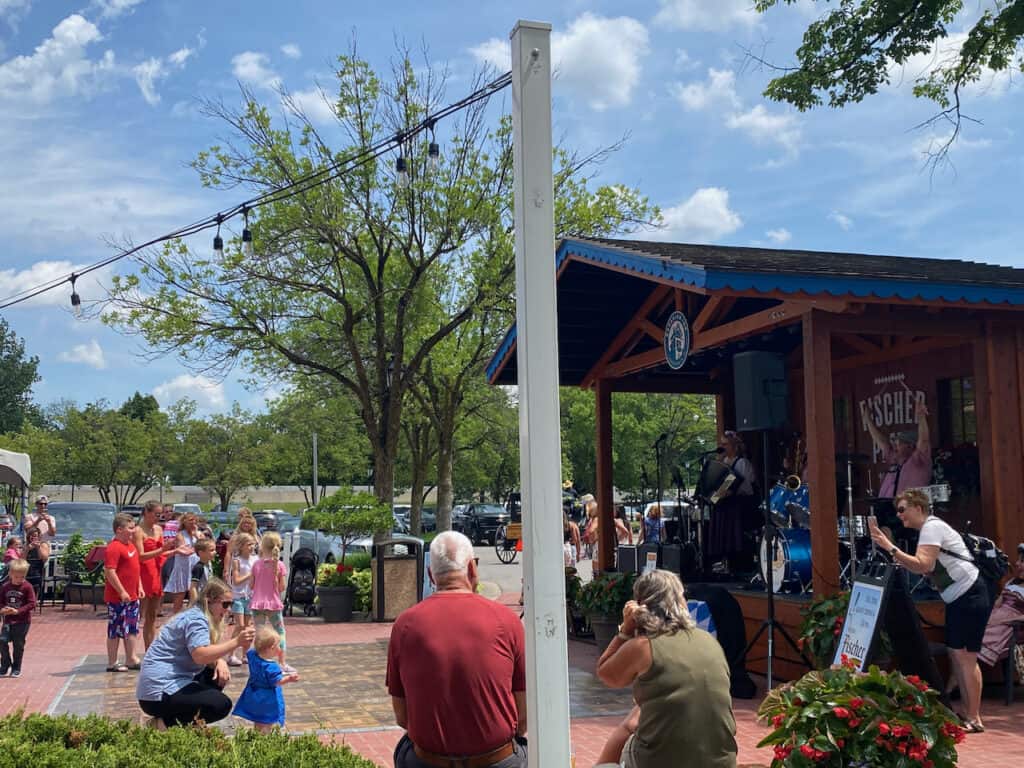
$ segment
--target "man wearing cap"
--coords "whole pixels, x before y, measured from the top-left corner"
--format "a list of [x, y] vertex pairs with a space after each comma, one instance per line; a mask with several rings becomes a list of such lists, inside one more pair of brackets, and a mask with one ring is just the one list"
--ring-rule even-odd
[[39, 495], [36, 500], [36, 507], [34, 512], [30, 512], [26, 514], [23, 520], [23, 528], [26, 532], [33, 528], [39, 529], [42, 542], [50, 542], [54, 537], [56, 533], [56, 524], [52, 516], [48, 514], [48, 497], [45, 495]]
[[931, 484], [932, 472], [932, 460], [929, 429], [927, 419], [929, 412], [922, 398], [916, 402], [915, 410], [916, 430], [899, 431], [895, 436], [895, 445], [891, 445], [889, 441], [868, 414], [864, 414], [867, 426], [875, 445], [882, 454], [889, 468], [883, 478], [878, 496], [884, 498], [893, 498], [906, 489], [923, 487]]

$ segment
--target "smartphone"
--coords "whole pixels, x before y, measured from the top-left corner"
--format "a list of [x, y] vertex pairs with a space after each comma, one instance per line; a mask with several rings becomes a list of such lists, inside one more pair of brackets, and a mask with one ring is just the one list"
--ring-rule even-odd
[[876, 515], [869, 515], [868, 518], [869, 525], [873, 527], [878, 527], [878, 523]]

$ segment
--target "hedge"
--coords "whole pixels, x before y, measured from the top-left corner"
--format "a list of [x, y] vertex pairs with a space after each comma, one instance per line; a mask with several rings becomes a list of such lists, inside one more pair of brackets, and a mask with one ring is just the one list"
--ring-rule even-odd
[[81, 717], [66, 715], [55, 717], [39, 714], [25, 715], [19, 711], [0, 719], [0, 764], [36, 768], [281, 768], [285, 767], [376, 768], [375, 764], [351, 752], [348, 747], [321, 743], [314, 735], [292, 736], [279, 732], [260, 734], [245, 728], [231, 738], [218, 729], [204, 726], [173, 728], [163, 731], [142, 727], [130, 721], [110, 719], [96, 715]]

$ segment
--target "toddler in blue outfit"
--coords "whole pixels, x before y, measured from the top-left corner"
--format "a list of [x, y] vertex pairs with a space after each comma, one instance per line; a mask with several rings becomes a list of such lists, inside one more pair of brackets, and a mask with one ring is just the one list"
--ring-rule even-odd
[[248, 665], [249, 677], [245, 687], [235, 706], [233, 714], [254, 723], [256, 731], [268, 732], [276, 725], [285, 726], [285, 705], [281, 686], [298, 681], [299, 677], [297, 673], [285, 676], [278, 661], [279, 634], [267, 625], [257, 631], [254, 644], [246, 654]]

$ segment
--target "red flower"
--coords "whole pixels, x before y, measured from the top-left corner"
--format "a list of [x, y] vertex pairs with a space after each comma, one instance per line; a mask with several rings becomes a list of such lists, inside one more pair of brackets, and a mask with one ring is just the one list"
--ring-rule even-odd
[[836, 628], [833, 634], [838, 637], [839, 636], [841, 635], [841, 630], [838, 628]]
[[833, 713], [838, 717], [842, 719], [847, 719], [851, 717], [851, 712], [847, 709], [843, 707], [837, 706], [833, 708]]
[[879, 722], [878, 727], [879, 733], [883, 735], [889, 735], [891, 731], [890, 726], [885, 722]]
[[774, 748], [774, 756], [777, 761], [784, 761], [792, 751], [793, 747], [786, 745], [776, 745]]
[[864, 700], [859, 697], [854, 697], [849, 701], [851, 708], [858, 709], [864, 705]]
[[782, 714], [776, 714], [772, 719], [772, 723], [773, 727], [778, 728], [781, 726], [785, 719]]
[[810, 759], [813, 759], [816, 751], [813, 747], [808, 744], [805, 744], [800, 747], [801, 754]]
[[854, 728], [860, 725], [862, 721], [860, 718], [851, 718], [848, 722], [849, 727]]

